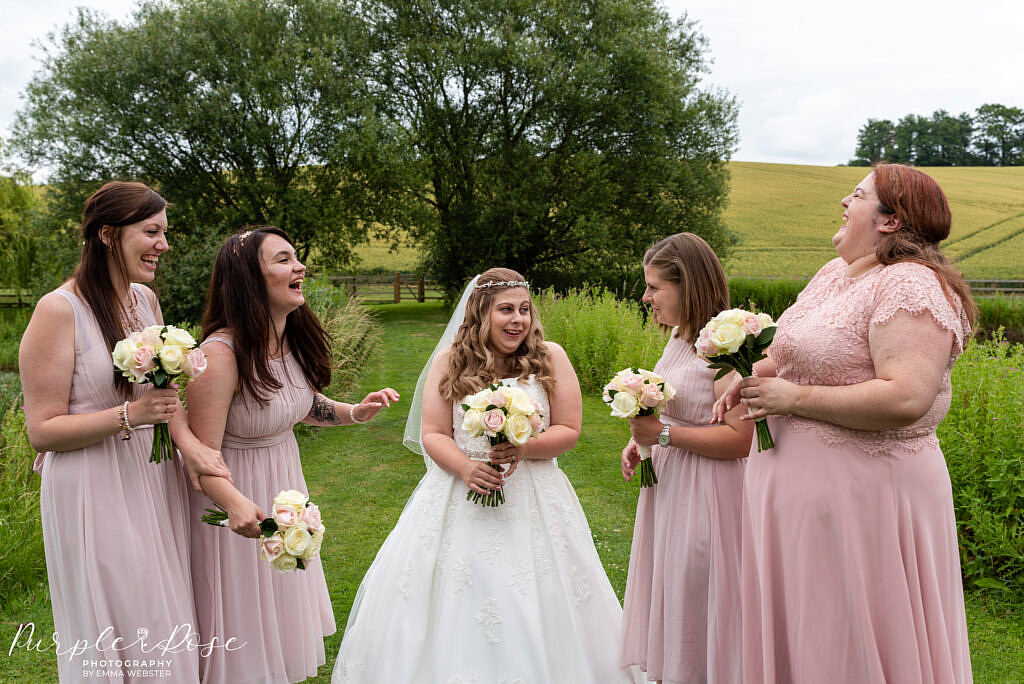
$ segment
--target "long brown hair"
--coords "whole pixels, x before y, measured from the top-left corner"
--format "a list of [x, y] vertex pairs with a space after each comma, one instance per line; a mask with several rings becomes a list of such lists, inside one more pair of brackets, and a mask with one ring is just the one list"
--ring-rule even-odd
[[690, 342], [695, 342], [700, 329], [714, 316], [729, 307], [729, 293], [727, 280], [720, 262], [709, 244], [697, 235], [687, 232], [672, 235], [658, 242], [648, 249], [643, 258], [643, 264], [657, 269], [663, 280], [677, 284], [680, 296], [679, 324], [676, 335]]
[[[500, 379], [499, 358], [489, 346], [491, 308], [496, 295], [515, 287], [507, 285], [482, 286], [488, 283], [524, 282], [523, 276], [514, 270], [503, 268], [491, 268], [480, 275], [476, 287], [467, 300], [465, 318], [450, 349], [447, 369], [440, 382], [439, 391], [446, 400], [455, 401], [480, 390], [490, 383]], [[530, 302], [530, 327], [511, 359], [512, 371], [522, 381], [533, 375], [549, 393], [553, 388], [552, 364], [544, 343], [543, 329], [531, 295]]]
[[[77, 292], [93, 312], [106, 345], [112, 351], [116, 343], [133, 331], [127, 329], [127, 318], [124, 303], [111, 276], [111, 262], [130, 296], [131, 285], [121, 246], [123, 230], [125, 226], [141, 222], [165, 209], [168, 203], [160, 195], [143, 183], [115, 181], [105, 184], [88, 198], [84, 204], [80, 230], [83, 236], [82, 257], [72, 276]], [[119, 373], [113, 373], [116, 392], [125, 399], [131, 395], [131, 384]], [[109, 228], [106, 235], [109, 244], [105, 243], [101, 234], [105, 226]]]
[[937, 182], [925, 173], [901, 164], [878, 163], [874, 168], [874, 186], [880, 203], [879, 212], [886, 214], [895, 215], [902, 224], [897, 230], [884, 236], [876, 247], [876, 257], [881, 264], [888, 265], [900, 262], [918, 263], [928, 267], [936, 274], [947, 297], [954, 309], [964, 313], [972, 327], [977, 318], [978, 309], [972, 298], [969, 287], [960, 272], [949, 261], [939, 247], [939, 242], [947, 238], [951, 229], [951, 211], [945, 194]]
[[[260, 260], [260, 247], [267, 235], [276, 235], [293, 244], [285, 232], [274, 226], [261, 226], [228, 237], [216, 256], [207, 296], [202, 322], [202, 336], [204, 340], [217, 330], [230, 329], [239, 373], [240, 388], [244, 396], [254, 398], [261, 404], [268, 403], [268, 394], [281, 388], [282, 384], [271, 372], [269, 361], [269, 342], [272, 326], [270, 308]], [[304, 304], [288, 315], [283, 335], [314, 392], [329, 384], [331, 375], [330, 338], [308, 305]]]

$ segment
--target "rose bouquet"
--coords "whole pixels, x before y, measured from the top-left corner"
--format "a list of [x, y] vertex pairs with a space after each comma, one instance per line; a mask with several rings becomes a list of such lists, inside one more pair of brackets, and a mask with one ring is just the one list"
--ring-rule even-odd
[[[206, 360], [204, 352], [196, 346], [196, 341], [188, 331], [174, 326], [152, 325], [139, 332], [134, 332], [116, 344], [112, 353], [113, 364], [130, 382], [140, 384], [150, 382], [158, 389], [165, 389], [180, 376], [184, 376], [191, 381], [206, 370]], [[173, 458], [174, 447], [166, 422], [154, 425], [154, 437], [150, 461], [156, 463]], [[128, 439], [133, 428], [127, 423], [127, 411], [122, 411], [122, 426]]]
[[[774, 339], [776, 324], [769, 315], [762, 313], [756, 314], [740, 309], [731, 309], [718, 313], [700, 332], [695, 345], [698, 356], [711, 362], [708, 367], [719, 369], [715, 381], [734, 370], [744, 377], [753, 376], [753, 367], [756, 362], [767, 357], [764, 353]], [[755, 424], [759, 451], [773, 448], [774, 444], [766, 420], [760, 419]]]
[[[675, 389], [658, 374], [644, 369], [628, 368], [619, 371], [603, 389], [602, 399], [611, 409], [611, 416], [628, 419], [639, 416], [645, 416], [659, 413], [676, 394]], [[641, 487], [651, 487], [658, 482], [650, 456], [650, 448], [645, 445], [637, 445], [641, 458], [639, 465]]]
[[[268, 561], [273, 569], [286, 574], [296, 569], [305, 569], [305, 564], [317, 556], [321, 548], [325, 530], [318, 507], [310, 501], [309, 497], [296, 490], [287, 490], [279, 493], [273, 500], [273, 516], [261, 521], [262, 538], [260, 551], [263, 558]], [[228, 516], [224, 509], [215, 504], [216, 508], [206, 508], [201, 522], [217, 526], [227, 526]]]
[[[543, 431], [542, 418], [535, 403], [525, 391], [519, 388], [498, 383], [493, 384], [471, 396], [462, 405], [465, 415], [461, 428], [469, 437], [474, 438], [486, 435], [492, 447], [506, 441], [521, 447], [531, 437], [535, 437]], [[504, 503], [504, 495], [499, 489], [484, 495], [471, 491], [467, 493], [467, 499], [486, 506], [496, 506]], [[502, 471], [500, 465], [490, 464], [495, 470]]]

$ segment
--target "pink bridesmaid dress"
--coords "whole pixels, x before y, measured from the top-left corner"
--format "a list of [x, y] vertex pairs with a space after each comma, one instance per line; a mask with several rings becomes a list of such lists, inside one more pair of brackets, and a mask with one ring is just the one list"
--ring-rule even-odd
[[865, 684], [877, 682], [960, 683], [972, 681], [951, 483], [935, 431], [950, 406], [950, 371], [970, 331], [964, 317], [949, 304], [934, 273], [924, 266], [907, 262], [881, 267], [855, 278], [846, 278], [841, 258], [826, 264], [781, 318], [771, 351], [781, 377], [799, 384], [848, 385], [875, 378], [868, 343], [869, 332], [902, 311], [928, 318], [950, 332], [953, 344], [939, 391], [928, 413], [914, 424], [896, 429], [861, 431], [793, 416], [768, 418], [776, 448], [759, 453], [752, 448], [745, 478], [742, 579], [744, 682]]
[[[163, 677], [164, 681], [189, 682], [198, 681], [198, 658], [194, 642], [195, 623], [189, 567], [187, 480], [178, 462], [151, 463], [152, 426], [142, 426], [126, 441], [115, 434], [92, 446], [64, 452], [48, 452], [37, 459], [35, 467], [41, 476], [40, 509], [49, 586], [56, 635], [59, 640], [58, 669], [60, 682], [96, 681], [126, 682]], [[75, 321], [75, 359], [68, 406], [70, 415], [111, 409], [124, 401], [115, 390], [112, 358], [91, 308], [74, 293], [60, 288], [55, 291], [72, 305]], [[138, 315], [143, 327], [157, 323], [141, 285], [133, 285], [139, 306]], [[133, 387], [133, 398], [139, 397], [148, 387]], [[75, 655], [76, 643], [85, 651]]]
[[[679, 448], [654, 445], [651, 453], [659, 484], [640, 491], [625, 596], [619, 665], [639, 665], [651, 680], [661, 680], [664, 684], [695, 683], [734, 683], [740, 681], [740, 557], [742, 486], [746, 459], [712, 459]], [[663, 423], [695, 427], [708, 426], [714, 401], [714, 373], [696, 354], [692, 343], [672, 336], [655, 368], [678, 392], [660, 416]]]
[[[333, 612], [320, 558], [308, 562], [305, 569], [283, 574], [273, 569], [259, 554], [259, 542], [199, 521], [204, 509], [214, 505], [203, 493], [191, 491], [192, 570], [200, 637], [205, 644], [215, 640], [218, 646], [199, 659], [203, 684], [272, 684], [298, 682], [314, 675], [326, 661], [323, 638], [335, 632]], [[309, 414], [314, 394], [293, 354], [269, 362], [283, 388], [271, 394], [267, 406], [236, 393], [229, 409], [221, 450], [236, 487], [269, 514], [274, 497], [282, 490], [294, 489], [308, 495], [293, 427]], [[225, 338], [211, 337], [203, 343], [216, 341], [231, 345]]]

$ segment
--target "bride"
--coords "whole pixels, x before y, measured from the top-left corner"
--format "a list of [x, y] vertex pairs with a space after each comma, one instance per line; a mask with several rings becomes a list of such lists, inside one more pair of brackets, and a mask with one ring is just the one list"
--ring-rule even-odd
[[[575, 373], [562, 347], [546, 341], [523, 276], [509, 269], [490, 269], [471, 281], [434, 356], [422, 373], [406, 431], [406, 444], [427, 456], [428, 469], [366, 574], [354, 600], [332, 677], [333, 683], [543, 683], [547, 682], [604, 683], [635, 682], [635, 674], [616, 666], [621, 609], [599, 560], [582, 507], [555, 458], [575, 447], [581, 430], [581, 393]], [[470, 438], [462, 430], [462, 399], [497, 381], [524, 389], [542, 411], [545, 432], [518, 448], [507, 442], [490, 448], [486, 437]], [[500, 487], [506, 503], [489, 508], [467, 500], [468, 490], [483, 494]]]

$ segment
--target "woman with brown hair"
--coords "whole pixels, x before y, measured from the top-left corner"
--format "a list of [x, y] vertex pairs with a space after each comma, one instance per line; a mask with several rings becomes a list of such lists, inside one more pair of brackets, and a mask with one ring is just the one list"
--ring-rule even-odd
[[[562, 347], [545, 340], [527, 283], [517, 271], [492, 268], [471, 281], [434, 356], [421, 377], [422, 421], [414, 398], [405, 443], [430, 458], [427, 471], [366, 574], [354, 601], [332, 679], [336, 683], [447, 684], [451, 682], [613, 683], [634, 681], [631, 673], [618, 667], [615, 653], [622, 612], [597, 555], [582, 508], [555, 458], [574, 447], [581, 431], [581, 395], [575, 373]], [[545, 432], [518, 447], [506, 442], [492, 448], [484, 436], [473, 438], [462, 429], [465, 399], [497, 382], [522, 389], [539, 408]], [[468, 492], [485, 493], [501, 487], [505, 503], [489, 508], [467, 500]]]
[[[258, 557], [259, 524], [281, 490], [296, 490], [308, 497], [293, 426], [300, 422], [323, 427], [367, 422], [400, 397], [391, 387], [370, 393], [358, 404], [337, 403], [320, 393], [331, 378], [330, 340], [304, 299], [302, 285], [306, 273], [287, 234], [275, 227], [265, 226], [228, 237], [216, 256], [203, 319], [202, 347], [208, 356], [208, 370], [188, 386], [189, 422], [198, 437], [211, 447], [222, 449], [233, 479], [202, 477], [202, 494], [193, 494], [191, 510], [192, 565], [200, 639], [221, 646], [201, 653], [200, 673], [203, 684], [241, 682], [297, 682], [312, 676], [326, 660], [323, 639], [336, 629], [320, 558], [307, 561], [303, 570], [282, 574]], [[215, 503], [227, 512], [232, 535], [200, 521], [203, 511]]]
[[949, 235], [952, 217], [943, 191], [930, 176], [904, 165], [880, 164], [842, 202], [844, 223], [832, 240], [839, 257], [824, 266], [781, 318], [768, 358], [754, 367], [758, 376], [742, 380], [716, 407], [722, 411], [741, 399], [749, 410], [748, 420], [768, 417], [776, 448], [750, 455], [746, 473], [743, 531], [743, 649], [745, 682], [968, 682], [972, 679], [950, 478], [934, 431], [950, 406], [950, 371], [968, 338], [977, 311], [964, 280], [943, 256], [938, 243]]
[[622, 453], [622, 476], [631, 480], [640, 457], [637, 445], [649, 446], [658, 483], [640, 491], [626, 587], [620, 664], [640, 666], [651, 681], [737, 683], [741, 682], [739, 581], [743, 474], [754, 425], [741, 421], [742, 406], [726, 414], [721, 424], [711, 426], [713, 405], [733, 381], [731, 374], [715, 382], [715, 371], [696, 355], [694, 344], [701, 328], [715, 315], [730, 307], [726, 277], [716, 254], [702, 238], [691, 233], [675, 233], [652, 246], [642, 259], [646, 286], [643, 298], [660, 324], [672, 328], [672, 334], [654, 370], [677, 390], [662, 414], [631, 419], [632, 438]]
[[41, 476], [40, 511], [55, 631], [59, 644], [58, 671], [62, 683], [96, 678], [98, 669], [130, 680], [131, 662], [149, 662], [160, 641], [180, 643], [161, 656], [175, 681], [195, 681], [198, 676], [196, 648], [184, 646], [195, 625], [187, 539], [180, 532], [188, 527], [187, 480], [178, 463], [150, 463], [154, 423], [167, 422], [193, 480], [201, 473], [228, 476], [218, 453], [202, 445], [190, 432], [176, 390], [131, 384], [114, 370], [111, 353], [116, 343], [132, 332], [164, 322], [155, 293], [139, 283], [153, 282], [160, 256], [168, 250], [166, 201], [142, 183], [110, 182], [99, 189], [85, 202], [81, 227], [83, 241], [81, 261], [69, 281], [41, 298], [21, 341], [19, 360], [29, 440], [41, 453], [34, 466]]

